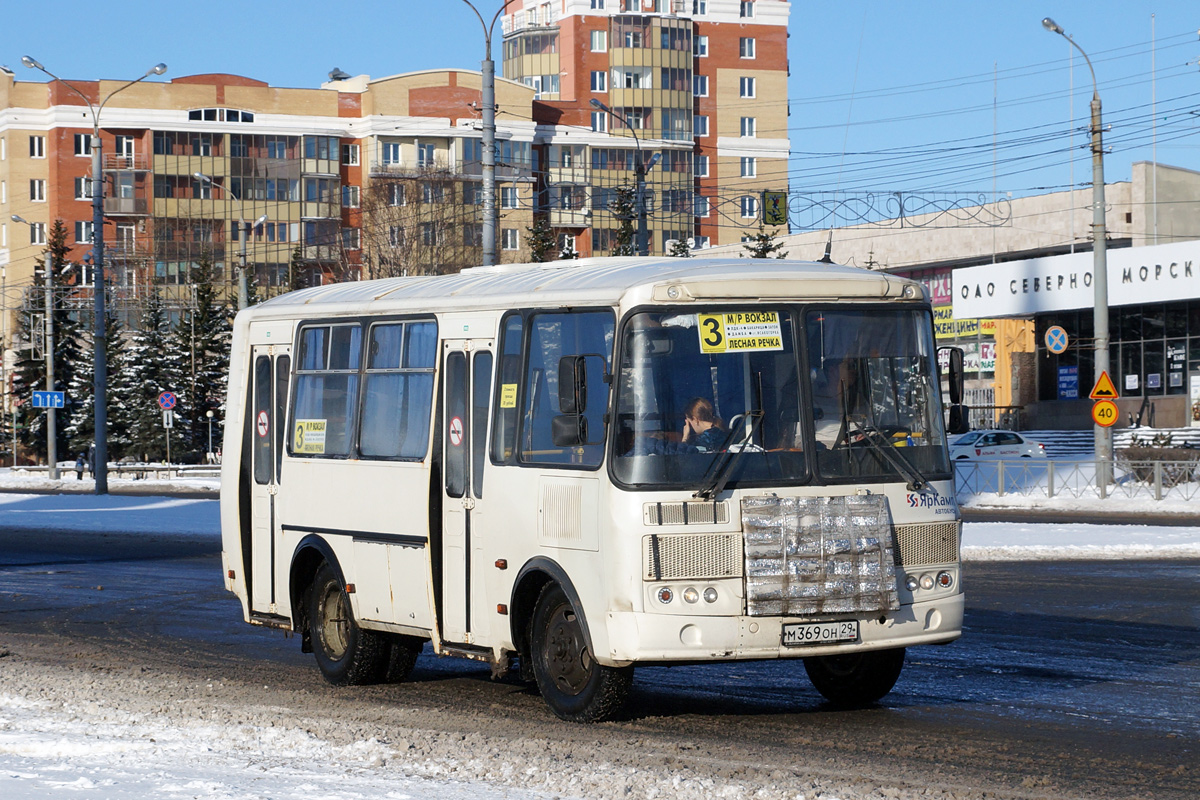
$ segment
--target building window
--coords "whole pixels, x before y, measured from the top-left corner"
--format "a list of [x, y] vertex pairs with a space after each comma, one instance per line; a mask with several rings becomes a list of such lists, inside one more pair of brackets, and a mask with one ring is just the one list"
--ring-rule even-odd
[[29, 152], [30, 158], [36, 158], [41, 159], [46, 157], [45, 152], [45, 136], [29, 136]]
[[598, 31], [592, 31], [590, 36], [591, 52], [607, 52], [607, 31], [600, 30]]
[[756, 157], [741, 157], [741, 171], [740, 173], [741, 177], [756, 177]]
[[740, 134], [743, 137], [750, 137], [752, 138], [756, 136], [756, 118], [752, 117], [741, 117]]
[[708, 97], [708, 76], [698, 74], [693, 76], [693, 94], [697, 97]]
[[43, 202], [46, 200], [46, 181], [43, 179], [32, 179], [30, 182], [30, 201]]
[[423, 245], [428, 246], [434, 246], [444, 244], [444, 227], [436, 222], [421, 223], [422, 241]]
[[693, 0], [692, 7], [692, 14], [701, 16], [707, 14], [707, 0]]
[[422, 193], [422, 202], [428, 204], [445, 202], [445, 186], [440, 183], [435, 183], [430, 181], [426, 181], [421, 183]]
[[709, 156], [696, 154], [694, 157], [694, 177], [702, 178], [709, 176]]
[[634, 49], [643, 47], [643, 36], [641, 31], [637, 30], [628, 30], [624, 32], [623, 43], [624, 47]]
[[90, 156], [91, 152], [91, 134], [74, 134], [74, 154], [77, 156]]
[[481, 205], [483, 197], [482, 184], [466, 183], [462, 187], [462, 201], [464, 205]]
[[360, 187], [353, 185], [342, 185], [342, 206], [349, 208], [360, 208]]
[[693, 215], [698, 218], [705, 218], [709, 216], [711, 212], [711, 198], [697, 194], [693, 198]]
[[708, 53], [708, 35], [698, 35], [694, 37], [694, 56], [699, 57], [707, 57]]
[[400, 183], [393, 183], [388, 185], [387, 189], [388, 203], [389, 206], [401, 206], [405, 205], [405, 186]]
[[739, 80], [739, 96], [742, 98], [755, 98], [756, 94], [755, 78], [751, 77], [741, 77]]
[[756, 42], [755, 38], [749, 37], [741, 37], [739, 47], [740, 57], [744, 59], [752, 59], [756, 58]]
[[755, 5], [754, 0], [741, 0], [739, 10], [739, 18], [755, 18]]
[[591, 92], [607, 92], [608, 88], [607, 78], [609, 74], [605, 71], [591, 71]]
[[431, 143], [417, 144], [417, 163], [419, 168], [432, 168], [435, 163], [435, 145]]
[[710, 245], [710, 237], [706, 236], [695, 236], [693, 239], [693, 249], [697, 250], [709, 247]]
[[501, 208], [506, 209], [515, 209], [519, 207], [518, 188], [514, 186], [504, 186], [500, 188]]
[[45, 223], [37, 222], [29, 225], [30, 235], [30, 241], [31, 245], [39, 245], [44, 246], [46, 243], [46, 228]]
[[591, 114], [591, 130], [597, 132], [607, 132], [608, 128], [608, 117], [607, 112], [601, 111], [593, 111]]
[[590, 4], [590, 8], [594, 10], [605, 10], [605, 0], [591, 0]]
[[342, 165], [357, 166], [360, 162], [360, 146], [357, 144], [342, 144]]
[[390, 225], [388, 231], [388, 235], [389, 245], [394, 248], [400, 248], [404, 246], [404, 228], [398, 225]]
[[758, 214], [758, 199], [753, 196], [747, 195], [740, 198], [740, 212], [742, 218], [756, 218]]
[[90, 200], [90, 180], [86, 177], [78, 177], [74, 179], [74, 195], [76, 200]]
[[93, 222], [89, 221], [75, 221], [75, 241], [79, 244], [87, 244], [92, 242]]
[[694, 131], [694, 136], [698, 138], [703, 137], [707, 137], [709, 134], [708, 117], [698, 115], [694, 117], [693, 127]]
[[361, 232], [359, 228], [342, 228], [342, 241], [343, 249], [350, 250], [357, 250], [361, 249], [361, 240], [360, 236]]
[[510, 228], [504, 228], [502, 231], [502, 249], [512, 251], [519, 249], [519, 233], [518, 229]]
[[382, 154], [382, 163], [386, 165], [397, 165], [401, 163], [401, 146], [399, 142], [381, 142]]

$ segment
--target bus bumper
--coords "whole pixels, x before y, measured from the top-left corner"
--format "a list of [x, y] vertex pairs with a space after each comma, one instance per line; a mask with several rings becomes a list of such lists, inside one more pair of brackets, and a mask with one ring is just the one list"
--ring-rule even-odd
[[[609, 666], [621, 666], [642, 662], [698, 662], [714, 660], [746, 660], [805, 657], [951, 642], [961, 636], [964, 602], [962, 593], [903, 606], [889, 614], [831, 615], [808, 618], [778, 617], [672, 615], [637, 612], [610, 612], [607, 617], [608, 648], [606, 658], [597, 653], [599, 661]], [[786, 646], [782, 644], [783, 626], [787, 624], [846, 620], [859, 619], [859, 641], [829, 645]]]

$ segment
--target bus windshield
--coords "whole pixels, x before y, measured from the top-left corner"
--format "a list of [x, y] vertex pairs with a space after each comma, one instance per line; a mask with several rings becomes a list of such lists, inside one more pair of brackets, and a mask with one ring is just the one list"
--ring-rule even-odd
[[818, 481], [903, 480], [911, 483], [948, 472], [928, 314], [919, 311], [842, 306], [808, 311], [761, 307], [696, 312], [650, 311], [635, 314], [627, 320], [618, 375], [614, 476], [621, 485], [688, 489], [705, 494], [715, 485], [766, 485]]

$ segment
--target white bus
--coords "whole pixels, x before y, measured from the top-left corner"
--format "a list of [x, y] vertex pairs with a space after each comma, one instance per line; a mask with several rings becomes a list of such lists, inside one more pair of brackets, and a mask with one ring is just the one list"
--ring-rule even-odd
[[517, 667], [561, 719], [595, 722], [619, 711], [636, 666], [778, 658], [800, 658], [819, 693], [838, 705], [874, 703], [894, 687], [908, 646], [950, 642], [961, 633], [960, 524], [945, 436], [930, 303], [920, 284], [891, 275], [825, 264], [768, 260], [616, 258], [474, 268], [458, 274], [329, 285], [280, 296], [238, 314], [233, 337], [222, 485], [223, 570], [248, 622], [296, 632], [328, 681], [340, 685], [403, 679], [428, 641], [434, 653], [488, 661], [497, 676]]

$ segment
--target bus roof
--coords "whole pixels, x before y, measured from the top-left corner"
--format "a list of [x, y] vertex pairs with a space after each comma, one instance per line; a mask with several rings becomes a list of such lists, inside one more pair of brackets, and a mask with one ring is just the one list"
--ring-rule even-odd
[[468, 268], [457, 274], [392, 278], [325, 285], [281, 295], [252, 308], [253, 317], [284, 317], [323, 314], [510, 307], [612, 305], [629, 298], [637, 302], [665, 302], [758, 300], [924, 298], [921, 285], [901, 277], [865, 269], [823, 263], [785, 260], [676, 258], [668, 257], [606, 257], [527, 264], [511, 264]]

